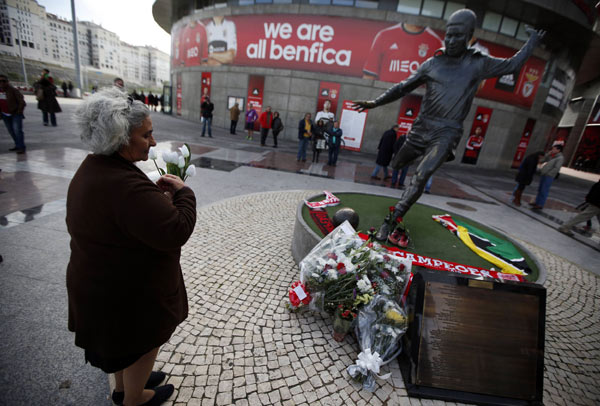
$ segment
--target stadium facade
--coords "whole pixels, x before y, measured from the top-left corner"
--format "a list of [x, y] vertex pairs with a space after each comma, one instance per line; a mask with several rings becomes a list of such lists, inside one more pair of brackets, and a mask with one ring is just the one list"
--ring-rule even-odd
[[[527, 153], [546, 148], [557, 139], [564, 140], [569, 164], [574, 164], [589, 122], [597, 108], [598, 83], [597, 55], [590, 54], [598, 43], [595, 0], [499, 0], [495, 1], [395, 0], [211, 0], [156, 0], [153, 6], [154, 19], [172, 36], [171, 71], [173, 114], [186, 119], [200, 121], [200, 105], [204, 95], [210, 95], [215, 107], [213, 125], [229, 127], [229, 106], [238, 101], [245, 111], [250, 103], [259, 110], [269, 105], [281, 114], [286, 129], [281, 138], [296, 140], [298, 121], [308, 112], [315, 116], [327, 100], [344, 130], [345, 148], [376, 153], [381, 134], [398, 122], [401, 132], [407, 132], [419, 110], [424, 88], [417, 89], [410, 97], [369, 111], [366, 117], [351, 110], [349, 100], [375, 98], [393, 84], [405, 79], [442, 46], [446, 20], [453, 11], [465, 7], [474, 10], [478, 19], [472, 46], [493, 56], [508, 57], [514, 54], [527, 39], [526, 26], [548, 31], [543, 43], [518, 73], [483, 81], [464, 124], [464, 133], [452, 164], [494, 169], [517, 167]], [[568, 115], [570, 128], [567, 132], [564, 120]], [[579, 102], [571, 95], [580, 93]]]

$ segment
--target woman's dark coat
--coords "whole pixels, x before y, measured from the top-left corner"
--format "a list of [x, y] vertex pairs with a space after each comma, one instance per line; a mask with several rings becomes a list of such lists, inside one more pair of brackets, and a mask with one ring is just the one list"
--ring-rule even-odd
[[166, 342], [179, 324], [188, 316], [187, 297], [180, 266], [180, 250], [192, 233], [196, 218], [196, 203], [194, 193], [187, 186], [176, 192], [172, 201], [138, 168], [117, 154], [109, 155], [88, 155], [72, 179], [68, 190], [66, 223], [71, 239], [71, 255], [67, 270], [67, 284], [69, 317], [68, 328], [75, 333], [75, 344], [100, 356], [112, 358], [144, 353]]
[[36, 88], [41, 88], [43, 91], [43, 99], [38, 101], [38, 109], [39, 109], [48, 113], [58, 113], [62, 112], [62, 111], [58, 102], [56, 99], [56, 87], [51, 81], [46, 78], [43, 78], [35, 84]]
[[530, 185], [532, 182], [534, 175], [536, 171], [539, 160], [539, 153], [535, 153], [527, 156], [521, 164], [515, 179], [519, 184]]
[[392, 158], [394, 151], [394, 145], [396, 141], [397, 134], [394, 129], [390, 129], [385, 132], [382, 136], [379, 143], [376, 164], [384, 167], [388, 166]]

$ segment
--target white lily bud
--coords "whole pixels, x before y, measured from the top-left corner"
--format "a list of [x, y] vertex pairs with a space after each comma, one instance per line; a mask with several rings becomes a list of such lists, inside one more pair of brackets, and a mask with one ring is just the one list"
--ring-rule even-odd
[[177, 164], [179, 168], [183, 169], [185, 167], [186, 161], [185, 163], [185, 158], [182, 156], [178, 156], [178, 159]]
[[148, 158], [151, 160], [156, 160], [158, 157], [155, 147], [151, 147], [149, 150], [148, 154]]
[[186, 145], [181, 146], [179, 149], [184, 158], [188, 158], [190, 156], [190, 152]]
[[193, 165], [189, 165], [186, 171], [186, 175], [190, 177], [192, 177], [196, 175], [196, 170], [195, 165], [191, 164]]
[[178, 164], [179, 160], [178, 159], [178, 154], [175, 152], [168, 151], [164, 151], [162, 155], [162, 157], [165, 163], [169, 163]]

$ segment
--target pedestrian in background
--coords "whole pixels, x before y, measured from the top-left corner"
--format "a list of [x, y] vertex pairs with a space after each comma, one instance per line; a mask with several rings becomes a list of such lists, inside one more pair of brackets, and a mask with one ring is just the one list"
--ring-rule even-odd
[[273, 147], [276, 148], [278, 147], [277, 138], [279, 134], [284, 128], [282, 121], [278, 112], [276, 110], [273, 115], [272, 131], [274, 142]]
[[211, 125], [213, 116], [214, 104], [210, 101], [210, 97], [206, 96], [203, 103], [201, 105], [202, 126], [202, 130], [201, 137], [204, 137], [208, 126], [208, 136], [212, 138]]
[[384, 176], [384, 180], [389, 179], [388, 166], [392, 158], [394, 151], [394, 146], [397, 136], [398, 125], [394, 124], [391, 129], [385, 131], [380, 139], [376, 161], [376, 165], [371, 175], [372, 180], [373, 179], [379, 180], [378, 175], [379, 171], [383, 168]]
[[150, 91], [148, 95], [148, 106], [151, 111], [154, 109], [155, 98], [154, 94]]
[[557, 178], [561, 167], [564, 161], [564, 157], [562, 153], [563, 145], [559, 144], [553, 146], [551, 150], [546, 154], [542, 160], [543, 167], [540, 170], [540, 177], [537, 195], [535, 201], [530, 204], [534, 210], [541, 210], [544, 206], [554, 179]]
[[539, 151], [534, 153], [527, 156], [524, 160], [519, 167], [518, 172], [515, 178], [518, 184], [513, 194], [514, 196], [512, 202], [517, 207], [521, 206], [521, 200], [522, 194], [526, 186], [531, 184], [538, 165], [543, 157], [545, 152]]
[[10, 85], [8, 78], [4, 75], [0, 75], [0, 109], [1, 115], [8, 132], [14, 141], [16, 145], [8, 151], [14, 151], [18, 154], [25, 154], [26, 147], [24, 141], [24, 135], [22, 127], [23, 114], [26, 104], [23, 96], [19, 90]]
[[[396, 187], [396, 183], [399, 189], [404, 189], [404, 184], [410, 165], [407, 165], [399, 169], [393, 168], [392, 173], [392, 178], [390, 187], [392, 188]], [[406, 140], [406, 134], [401, 134], [396, 140], [393, 147], [394, 155], [397, 154], [404, 144]], [[398, 177], [399, 173], [401, 175]]]
[[72, 93], [73, 89], [73, 85], [71, 81], [69, 81], [68, 84], [68, 89], [69, 95], [70, 95], [74, 94]]
[[68, 97], [67, 91], [68, 87], [67, 83], [64, 81], [63, 80], [61, 87], [63, 91], [63, 97]]
[[334, 120], [332, 128], [328, 129], [326, 133], [328, 148], [328, 161], [327, 165], [335, 167], [337, 163], [338, 156], [341, 144], [343, 141], [343, 131], [339, 126], [340, 124], [338, 120]]
[[582, 212], [578, 214], [558, 228], [559, 231], [570, 236], [573, 236], [572, 227], [577, 224], [586, 221], [590, 221], [595, 215], [600, 223], [600, 181], [592, 186], [585, 199], [587, 206]]
[[313, 150], [312, 159], [312, 163], [318, 163], [319, 159], [320, 152], [326, 149], [326, 145], [325, 132], [327, 128], [326, 120], [322, 119], [317, 120], [317, 124], [313, 126], [312, 131], [312, 152]]
[[265, 146], [266, 139], [270, 130], [272, 126], [273, 118], [273, 114], [271, 111], [271, 107], [267, 106], [266, 110], [262, 112], [260, 116], [259, 121], [261, 127], [260, 131], [261, 135], [261, 146]]
[[117, 405], [160, 405], [174, 393], [173, 385], [158, 386], [166, 377], [165, 373], [152, 370], [160, 346], [167, 342], [177, 327], [188, 316], [188, 303], [180, 262], [181, 248], [192, 234], [196, 220], [196, 201], [194, 193], [180, 178], [170, 174], [164, 175], [154, 184], [134, 163], [147, 160], [149, 148], [156, 145], [148, 108], [138, 101], [133, 101], [124, 93], [112, 87], [101, 91], [86, 100], [75, 114], [83, 142], [93, 151], [83, 161], [71, 181], [67, 194], [66, 223], [71, 239], [71, 252], [66, 276], [68, 299], [68, 328], [75, 333], [75, 345], [83, 349], [86, 361], [105, 372], [114, 374], [116, 384], [111, 398]]
[[303, 119], [299, 121], [298, 128], [298, 134], [299, 144], [297, 156], [297, 161], [306, 162], [306, 152], [308, 144], [311, 139], [312, 135], [312, 130], [313, 124], [311, 120], [311, 113], [306, 113]]
[[248, 134], [246, 138], [248, 140], [253, 140], [253, 135], [255, 122], [258, 118], [258, 114], [251, 103], [249, 103], [248, 111], [245, 114], [245, 127], [247, 131]]
[[36, 89], [36, 97], [38, 101], [38, 109], [42, 110], [43, 118], [43, 122], [44, 126], [48, 126], [48, 116], [50, 116], [50, 122], [53, 127], [57, 127], [56, 113], [60, 113], [62, 111], [58, 102], [56, 99], [56, 87], [53, 82], [53, 79], [48, 69], [43, 69], [39, 81], [34, 85]]
[[240, 114], [239, 103], [236, 102], [229, 110], [230, 114], [231, 125], [230, 126], [230, 134], [236, 134], [236, 129]]

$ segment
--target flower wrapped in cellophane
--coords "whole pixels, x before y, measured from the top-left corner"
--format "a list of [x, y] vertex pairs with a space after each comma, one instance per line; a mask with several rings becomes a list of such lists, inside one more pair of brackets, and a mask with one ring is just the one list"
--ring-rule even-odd
[[388, 254], [386, 250], [377, 243], [372, 243], [370, 239], [363, 241], [356, 233], [348, 222], [344, 222], [320, 242], [300, 263], [300, 279], [312, 296], [309, 309], [326, 312], [333, 315], [340, 305], [355, 311], [370, 302], [374, 295], [381, 294], [399, 298], [406, 286], [410, 273], [410, 261]]
[[387, 379], [391, 374], [379, 375], [381, 367], [395, 358], [401, 352], [401, 345], [400, 340], [408, 326], [406, 314], [396, 300], [383, 295], [376, 295], [369, 304], [360, 310], [357, 320], [357, 334], [361, 351], [358, 356], [357, 362], [347, 368], [348, 373], [358, 382], [362, 383], [364, 389], [374, 392], [376, 385], [375, 378]]

